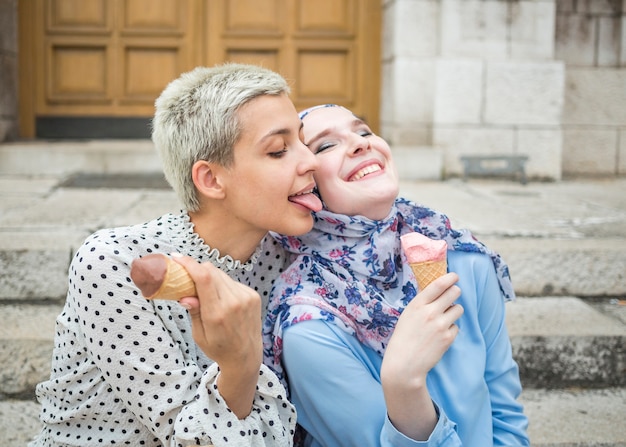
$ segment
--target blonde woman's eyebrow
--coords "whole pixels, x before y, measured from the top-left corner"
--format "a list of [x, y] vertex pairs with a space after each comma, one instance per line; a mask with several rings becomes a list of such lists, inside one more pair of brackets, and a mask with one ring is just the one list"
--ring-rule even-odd
[[[277, 128], [279, 129], [274, 129], [270, 131], [266, 134], [260, 139], [261, 142], [265, 141], [265, 140], [278, 135], [281, 136], [285, 135], [289, 135], [293, 133], [291, 129], [289, 128]], [[300, 123], [300, 126], [298, 130], [298, 134], [302, 129], [303, 127], [303, 123]]]

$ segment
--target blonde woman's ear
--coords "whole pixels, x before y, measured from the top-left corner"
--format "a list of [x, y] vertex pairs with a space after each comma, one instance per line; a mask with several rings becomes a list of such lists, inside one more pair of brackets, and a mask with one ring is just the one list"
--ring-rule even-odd
[[220, 180], [220, 171], [221, 173], [223, 168], [203, 160], [195, 162], [192, 168], [192, 178], [195, 186], [199, 193], [203, 196], [214, 199], [221, 199], [225, 197], [225, 191]]

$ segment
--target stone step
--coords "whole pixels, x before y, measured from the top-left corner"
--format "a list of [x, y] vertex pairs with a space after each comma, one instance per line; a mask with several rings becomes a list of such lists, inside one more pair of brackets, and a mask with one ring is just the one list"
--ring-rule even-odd
[[626, 447], [626, 426], [623, 421], [626, 410], [626, 387], [601, 389], [567, 389], [561, 390], [539, 389], [526, 389], [522, 392], [521, 401], [529, 418], [529, 435], [532, 447]]
[[66, 175], [76, 172], [103, 173], [136, 172], [153, 172], [161, 170], [161, 164], [151, 140], [147, 139], [121, 140], [108, 140], [67, 141], [46, 141], [40, 140], [21, 142], [5, 142], [0, 145], [0, 174], [36, 176], [43, 175]]
[[[626, 388], [609, 388], [597, 390], [568, 389], [564, 390], [532, 389], [525, 389], [520, 399], [529, 418], [529, 435], [533, 447], [626, 447], [626, 428], [623, 418], [626, 413]], [[31, 400], [0, 400], [0, 446], [23, 446], [40, 430], [40, 424], [38, 419], [39, 405]]]
[[[111, 215], [91, 218], [87, 215], [81, 215], [81, 202], [72, 202], [79, 194], [59, 192], [60, 200], [50, 200], [50, 207], [59, 206], [61, 201], [67, 201], [65, 207], [67, 214], [63, 220], [47, 213], [45, 208], [38, 207], [39, 217], [35, 217], [35, 209], [28, 223], [20, 226], [17, 220], [11, 221], [11, 215], [0, 216], [0, 226], [3, 222], [10, 227], [0, 232], [0, 300], [58, 299], [64, 297], [69, 265], [73, 254], [87, 236], [98, 228], [143, 222], [151, 210], [155, 217], [159, 211], [177, 210], [177, 199], [167, 192], [152, 191], [136, 192], [132, 191], [115, 203], [117, 207], [128, 203], [123, 215]], [[626, 297], [626, 239], [609, 239], [566, 241], [544, 240], [499, 240], [491, 239], [485, 243], [500, 253], [509, 265], [517, 296], [544, 296], [548, 295], [592, 297]], [[101, 192], [102, 202], [93, 206], [107, 207], [114, 199], [115, 195], [105, 202]], [[21, 211], [20, 220], [24, 219], [25, 211]]]
[[615, 299], [585, 301], [578, 297], [519, 298], [515, 301], [507, 304], [507, 325], [513, 348], [513, 354], [519, 365], [523, 385], [537, 388], [596, 387], [626, 386], [626, 306], [626, 302]]
[[[532, 388], [563, 388], [575, 386], [589, 388], [626, 387], [626, 306], [616, 303], [603, 303], [604, 309], [593, 306], [578, 298], [570, 297], [544, 297], [540, 298], [521, 298], [507, 305], [507, 321], [515, 357], [518, 362], [523, 385]], [[48, 378], [54, 335], [54, 322], [62, 307], [62, 302], [44, 303], [35, 304], [5, 304], [0, 307], [0, 370], [0, 397], [33, 397], [35, 384]]]

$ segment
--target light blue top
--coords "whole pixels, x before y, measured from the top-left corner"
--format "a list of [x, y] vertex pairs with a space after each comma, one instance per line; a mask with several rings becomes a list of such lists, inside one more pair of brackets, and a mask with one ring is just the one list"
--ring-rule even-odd
[[411, 440], [397, 431], [388, 419], [380, 379], [381, 356], [372, 349], [360, 343], [357, 338], [334, 324], [321, 320], [303, 321], [284, 330], [282, 359], [286, 371], [292, 400], [298, 412], [298, 423], [308, 431], [307, 446], [466, 446], [473, 447], [530, 445], [526, 432], [528, 421], [517, 399], [521, 391], [518, 368], [512, 357], [510, 340], [505, 325], [505, 303], [502, 298], [493, 264], [488, 255], [448, 250], [449, 271], [457, 272], [462, 295], [456, 302], [464, 307], [465, 312], [458, 322], [460, 329], [459, 335], [441, 360], [428, 375], [428, 388], [439, 413], [438, 425], [425, 443]]

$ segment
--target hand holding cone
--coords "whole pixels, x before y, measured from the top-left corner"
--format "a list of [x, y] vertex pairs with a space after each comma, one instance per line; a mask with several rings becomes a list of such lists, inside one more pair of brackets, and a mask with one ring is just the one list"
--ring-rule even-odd
[[431, 282], [447, 273], [447, 245], [445, 241], [441, 240], [433, 240], [417, 232], [414, 232], [401, 235], [401, 244], [408, 262], [412, 269], [417, 281], [419, 290], [423, 290]]
[[130, 274], [131, 278], [140, 290], [143, 296], [148, 299], [178, 300], [187, 296], [197, 296], [195, 284], [183, 266], [174, 261], [164, 254], [150, 254], [137, 259], [132, 262]]

